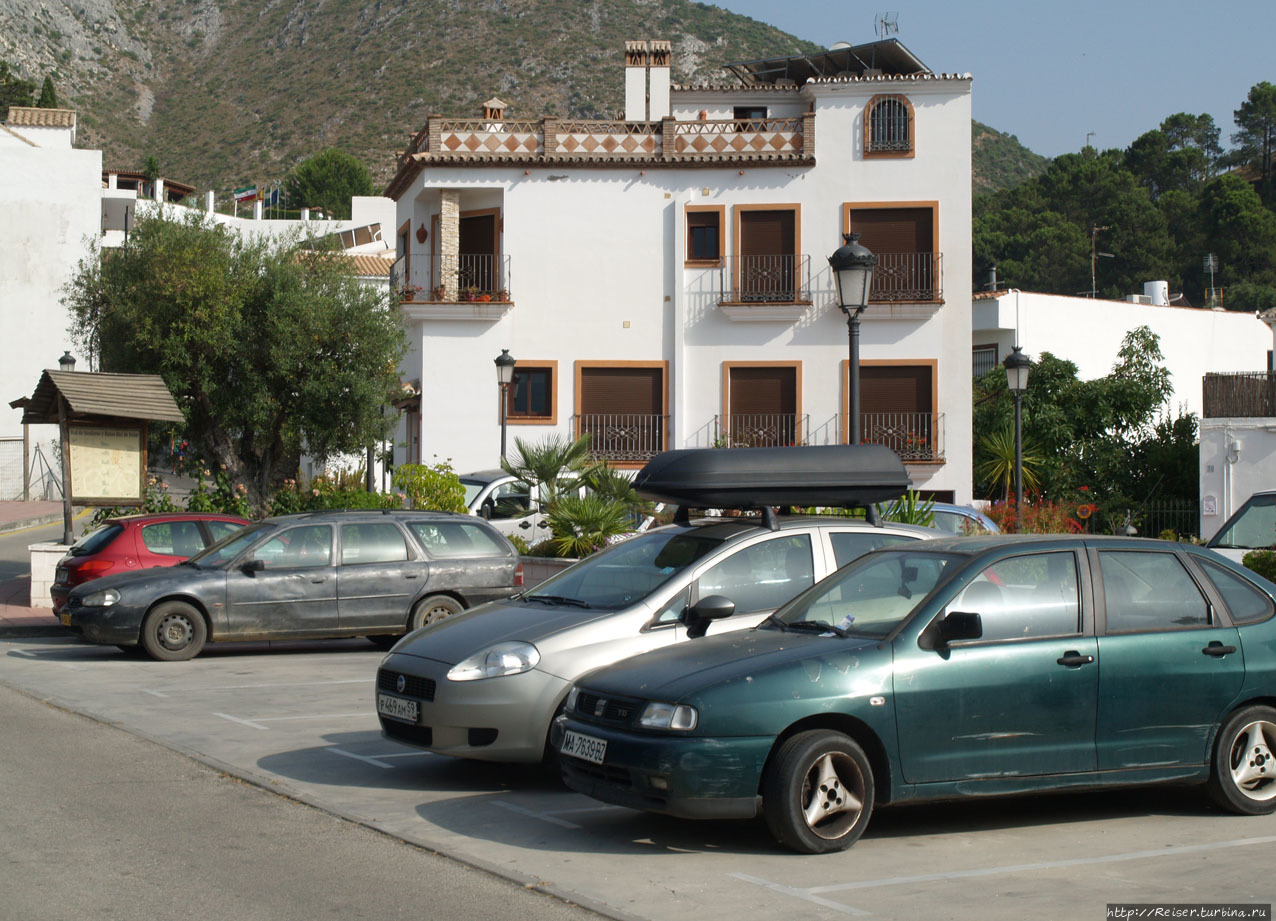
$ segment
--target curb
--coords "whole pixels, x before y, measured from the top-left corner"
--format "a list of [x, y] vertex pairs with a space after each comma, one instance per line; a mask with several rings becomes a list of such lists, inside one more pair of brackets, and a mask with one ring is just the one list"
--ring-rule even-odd
[[29, 519], [14, 521], [0, 522], [0, 533], [19, 530], [31, 527], [35, 527], [55, 523], [62, 520], [62, 514], [53, 514]]
[[69, 630], [56, 623], [44, 624], [8, 624], [0, 623], [0, 639], [13, 638], [54, 637], [69, 636], [73, 635]]

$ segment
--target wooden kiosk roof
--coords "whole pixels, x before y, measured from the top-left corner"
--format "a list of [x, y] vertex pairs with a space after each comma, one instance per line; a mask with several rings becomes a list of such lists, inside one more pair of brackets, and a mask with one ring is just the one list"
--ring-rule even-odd
[[98, 416], [171, 422], [183, 422], [184, 417], [160, 375], [44, 370], [34, 393], [24, 405], [23, 424], [58, 424], [58, 394], [65, 398], [72, 416]]

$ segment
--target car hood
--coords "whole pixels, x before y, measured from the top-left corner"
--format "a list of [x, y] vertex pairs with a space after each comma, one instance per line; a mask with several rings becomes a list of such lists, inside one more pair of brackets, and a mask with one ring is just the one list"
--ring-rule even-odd
[[115, 588], [122, 591], [132, 587], [167, 585], [183, 585], [214, 573], [220, 574], [220, 570], [203, 570], [180, 565], [161, 567], [150, 567], [106, 575], [80, 584], [71, 590], [71, 594], [80, 597], [109, 588]]
[[710, 688], [742, 680], [750, 680], [813, 660], [827, 661], [834, 667], [858, 667], [858, 660], [878, 655], [879, 640], [860, 637], [822, 636], [818, 634], [786, 632], [778, 629], [753, 629], [723, 633], [685, 642], [629, 658], [589, 673], [577, 682], [591, 691], [618, 696], [668, 700], [683, 700]]
[[407, 635], [394, 648], [393, 653], [432, 659], [454, 665], [474, 654], [497, 643], [519, 641], [537, 644], [556, 634], [602, 619], [616, 617], [616, 611], [498, 600], [449, 617]]

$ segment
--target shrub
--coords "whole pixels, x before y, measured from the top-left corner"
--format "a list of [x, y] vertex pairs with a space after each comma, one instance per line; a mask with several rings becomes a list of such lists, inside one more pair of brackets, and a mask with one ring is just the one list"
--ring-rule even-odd
[[985, 512], [1000, 528], [1003, 533], [1081, 533], [1084, 529], [1081, 523], [1071, 516], [1074, 507], [1037, 499], [1029, 499], [1024, 502], [1022, 527], [1017, 527], [1016, 503], [1012, 500], [992, 503]]
[[1265, 549], [1251, 550], [1243, 556], [1242, 562], [1245, 567], [1257, 573], [1270, 581], [1276, 581], [1276, 551]]
[[886, 520], [901, 523], [925, 526], [930, 526], [934, 525], [933, 500], [923, 500], [915, 490], [908, 490], [905, 495], [887, 504], [882, 511], [882, 517]]
[[464, 487], [448, 460], [431, 465], [407, 464], [397, 467], [394, 472], [394, 486], [405, 495], [409, 508], [463, 513], [467, 512]]

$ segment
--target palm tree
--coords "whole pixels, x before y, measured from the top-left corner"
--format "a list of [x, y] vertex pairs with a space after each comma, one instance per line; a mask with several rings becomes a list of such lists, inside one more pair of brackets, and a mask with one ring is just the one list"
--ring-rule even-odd
[[627, 505], [596, 494], [588, 494], [583, 496], [564, 496], [553, 505], [547, 514], [554, 536], [554, 543], [559, 556], [569, 557], [586, 555], [604, 547], [610, 538], [631, 531], [632, 522]]
[[[981, 436], [979, 440], [980, 447], [988, 458], [976, 468], [977, 474], [993, 488], [1000, 488], [1008, 501], [1011, 497], [1014, 487], [1015, 465], [1015, 442], [1013, 426], [1004, 430]], [[1022, 445], [1023, 482], [1025, 490], [1032, 491], [1039, 489], [1041, 481], [1035, 470], [1042, 464], [1042, 458], [1033, 444], [1025, 439]]]
[[589, 441], [590, 437], [587, 433], [571, 442], [556, 435], [549, 435], [538, 444], [530, 444], [519, 438], [514, 441], [513, 459], [502, 458], [501, 465], [502, 469], [526, 485], [542, 506], [547, 506], [557, 501], [590, 468]]

